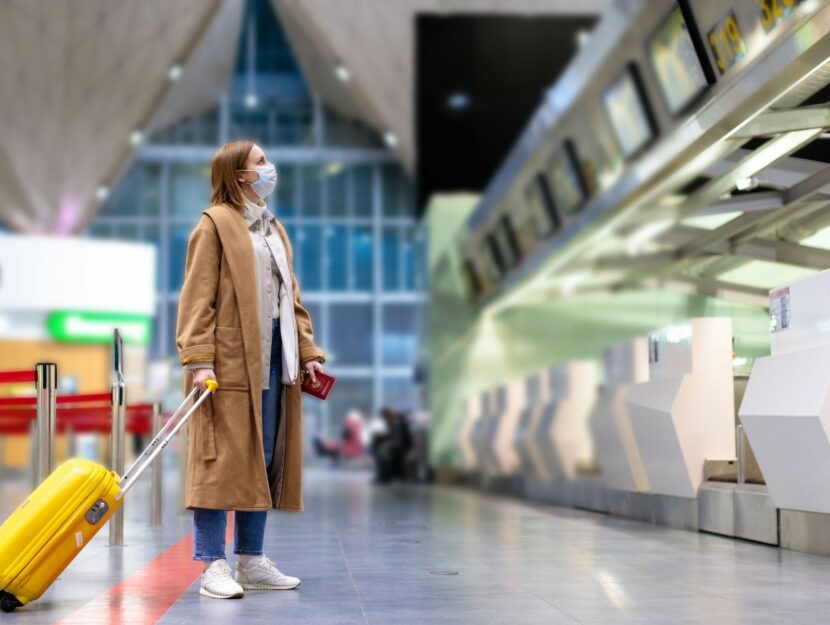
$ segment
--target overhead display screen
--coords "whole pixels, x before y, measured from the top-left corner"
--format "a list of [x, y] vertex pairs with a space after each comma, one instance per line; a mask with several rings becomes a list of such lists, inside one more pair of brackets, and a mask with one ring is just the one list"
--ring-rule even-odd
[[730, 11], [708, 32], [707, 39], [713, 56], [720, 73], [724, 73], [744, 57], [748, 51], [744, 42], [742, 33], [738, 24], [734, 11]]
[[795, 7], [800, 4], [801, 0], [758, 0], [759, 15], [762, 25], [766, 32], [769, 32], [782, 21], [790, 15]]
[[543, 176], [535, 176], [529, 185], [525, 188], [525, 196], [531, 221], [534, 225], [534, 229], [538, 237], [542, 237], [548, 234], [559, 226], [559, 220], [551, 203], [545, 180]]
[[500, 220], [493, 234], [494, 241], [497, 247], [497, 252], [499, 257], [502, 261], [502, 268], [507, 269], [514, 266], [518, 260], [518, 248], [514, 233], [508, 216], [504, 215]]
[[702, 67], [686, 22], [678, 6], [648, 41], [648, 54], [662, 95], [670, 112], [674, 115], [678, 113], [707, 87], [708, 82]]
[[475, 266], [471, 260], [468, 259], [463, 262], [463, 275], [465, 280], [467, 291], [470, 295], [475, 296], [479, 295], [482, 291], [482, 286], [476, 270]]
[[502, 270], [501, 259], [497, 257], [497, 253], [495, 241], [493, 240], [492, 236], [488, 236], [482, 243], [480, 247], [480, 257], [488, 277], [492, 281], [498, 280], [502, 274]]
[[634, 66], [630, 66], [617, 78], [603, 94], [603, 105], [624, 157], [630, 157], [636, 153], [654, 137], [654, 133], [635, 71]]
[[562, 215], [572, 214], [578, 211], [586, 199], [587, 195], [584, 182], [580, 172], [578, 162], [575, 151], [571, 142], [567, 141], [552, 153], [547, 163], [547, 171], [550, 190], [554, 206], [557, 212]]

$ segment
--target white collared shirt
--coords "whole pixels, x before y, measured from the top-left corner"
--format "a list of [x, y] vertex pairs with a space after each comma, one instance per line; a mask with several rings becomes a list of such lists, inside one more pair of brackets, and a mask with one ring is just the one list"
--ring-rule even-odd
[[280, 316], [279, 298], [279, 290], [282, 282], [276, 256], [283, 248], [279, 236], [271, 222], [273, 217], [264, 204], [258, 204], [246, 199], [243, 214], [247, 224], [254, 252], [258, 301], [259, 302], [262, 363], [262, 390], [269, 389], [269, 381], [273, 320]]

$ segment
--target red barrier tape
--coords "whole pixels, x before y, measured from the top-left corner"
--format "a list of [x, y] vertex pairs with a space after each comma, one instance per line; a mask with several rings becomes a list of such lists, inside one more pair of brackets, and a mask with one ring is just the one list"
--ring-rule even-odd
[[26, 370], [24, 371], [10, 371], [0, 372], [0, 383], [9, 383], [32, 382], [36, 382], [36, 372], [33, 370]]
[[[64, 404], [88, 404], [98, 402], [106, 402], [108, 405], [112, 400], [112, 395], [109, 393], [89, 393], [85, 395], [58, 395], [55, 399], [55, 403], [59, 405]], [[0, 397], [0, 406], [32, 406], [37, 403], [37, 397]], [[145, 404], [136, 404], [142, 406]]]
[[111, 403], [111, 393], [107, 392], [107, 393], [84, 394], [76, 395], [70, 395], [58, 396], [56, 399], [56, 404], [92, 403], [90, 402], [104, 402]]
[[[75, 395], [65, 396], [57, 396], [56, 403], [59, 407], [69, 404], [79, 404], [84, 403], [107, 402], [108, 406], [111, 401], [111, 395], [108, 393], [100, 394]], [[24, 397], [0, 397], [0, 406], [31, 406], [36, 405], [37, 397], [26, 396]], [[140, 404], [127, 405], [127, 410], [139, 409], [142, 410], [152, 410], [154, 404], [144, 403]]]
[[30, 431], [30, 421], [27, 419], [0, 419], [0, 434], [8, 435], [11, 434], [28, 434]]
[[[56, 405], [85, 403], [106, 402], [108, 405], [111, 401], [111, 393], [97, 393], [95, 394], [67, 395], [56, 397]], [[0, 398], [0, 406], [14, 406], [35, 405], [38, 398], [29, 396], [23, 397], [4, 397]]]
[[[95, 432], [106, 434], [111, 433], [111, 407], [73, 407], [59, 406], [56, 411], [57, 422], [56, 427], [58, 433], [63, 433], [70, 428], [77, 433], [91, 433]], [[25, 434], [30, 432], [30, 427], [36, 416], [36, 411], [29, 407], [18, 407], [16, 408], [0, 408], [0, 434]], [[126, 406], [126, 415], [125, 432], [132, 434], [146, 435], [152, 433], [153, 404], [145, 403]], [[166, 413], [164, 419], [169, 418], [170, 413]]]
[[21, 406], [36, 405], [37, 397], [2, 397], [0, 400], [0, 406]]
[[[73, 433], [93, 433], [110, 434], [111, 428], [109, 420], [92, 417], [85, 417], [57, 423], [56, 432], [62, 434], [71, 428]], [[3, 416], [0, 420], [0, 435], [23, 434], [30, 433], [31, 423], [30, 419]], [[129, 419], [126, 424], [125, 431], [130, 434], [147, 435], [152, 432], [152, 419], [147, 417]]]

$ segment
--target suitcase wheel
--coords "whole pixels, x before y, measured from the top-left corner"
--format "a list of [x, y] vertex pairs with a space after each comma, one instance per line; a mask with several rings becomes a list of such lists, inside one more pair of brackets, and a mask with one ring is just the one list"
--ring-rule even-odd
[[18, 607], [23, 605], [12, 595], [4, 591], [0, 591], [0, 608], [4, 612], [12, 612]]

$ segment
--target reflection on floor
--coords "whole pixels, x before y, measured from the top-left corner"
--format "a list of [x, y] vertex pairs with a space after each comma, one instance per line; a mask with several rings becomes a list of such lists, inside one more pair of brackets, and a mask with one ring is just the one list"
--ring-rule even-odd
[[[26, 625], [60, 621], [114, 623], [214, 624], [261, 623], [330, 625], [367, 624], [603, 624], [825, 624], [830, 610], [830, 560], [719, 537], [660, 528], [589, 513], [549, 508], [451, 487], [371, 486], [367, 474], [318, 468], [306, 470], [305, 513], [270, 513], [265, 550], [281, 569], [304, 580], [297, 590], [281, 592], [249, 591], [243, 600], [221, 601], [199, 597], [197, 577], [189, 563], [190, 551], [180, 546], [191, 530], [191, 517], [167, 506], [164, 528], [149, 528], [146, 479], [129, 502], [125, 548], [107, 548], [105, 530], [76, 560], [52, 589], [40, 600], [5, 618]], [[142, 591], [136, 573], [149, 570], [162, 552], [166, 558], [162, 567], [179, 567], [172, 578], [185, 581], [181, 595], [165, 613], [157, 612], [164, 599]], [[2, 501], [6, 515], [23, 486], [5, 483]], [[165, 476], [169, 502], [176, 502], [177, 479], [173, 463]], [[121, 580], [128, 580], [124, 594], [110, 590]]]

